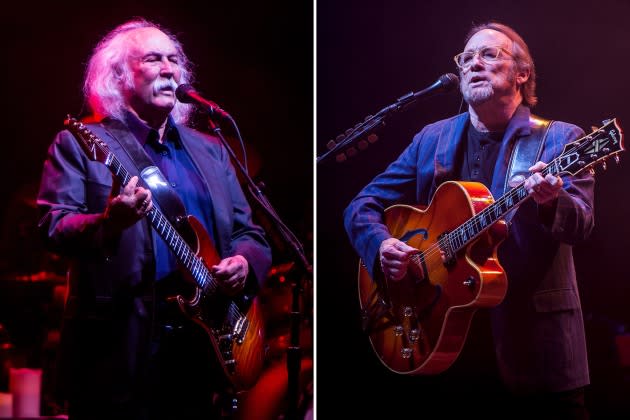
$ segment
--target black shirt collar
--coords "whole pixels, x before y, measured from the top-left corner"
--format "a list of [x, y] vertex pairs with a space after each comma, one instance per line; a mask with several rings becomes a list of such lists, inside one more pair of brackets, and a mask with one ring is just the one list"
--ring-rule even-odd
[[[158, 142], [159, 138], [159, 134], [158, 131], [150, 127], [142, 121], [134, 114], [130, 112], [126, 112], [124, 118], [125, 123], [131, 132], [141, 144], [144, 147], [147, 142], [152, 141]], [[165, 137], [166, 141], [171, 141], [178, 145], [180, 141], [179, 134], [175, 123], [170, 114], [167, 118], [166, 128], [165, 126], [166, 133]]]

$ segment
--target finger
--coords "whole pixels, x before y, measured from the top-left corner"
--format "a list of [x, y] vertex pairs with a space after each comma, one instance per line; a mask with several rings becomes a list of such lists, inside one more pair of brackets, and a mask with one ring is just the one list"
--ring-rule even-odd
[[[390, 259], [402, 261], [407, 260], [410, 254], [409, 252], [402, 251], [395, 247], [389, 247], [385, 249], [384, 248], [382, 255], [384, 257], [387, 259]], [[412, 247], [412, 251], [416, 251], [413, 249]]]
[[239, 273], [236, 273], [231, 276], [228, 279], [224, 280], [224, 284], [225, 284], [230, 287], [239, 287], [243, 284], [244, 280], [243, 276]]
[[123, 194], [129, 196], [135, 195], [134, 194], [138, 180], [138, 176], [133, 176], [123, 189]]
[[559, 188], [563, 186], [563, 181], [561, 177], [556, 176], [549, 174], [545, 176], [545, 180], [552, 186], [556, 188]]
[[219, 275], [223, 275], [227, 272], [228, 268], [228, 261], [224, 259], [225, 260], [222, 260], [217, 264], [211, 267], [211, 271], [215, 274]]
[[545, 181], [544, 180], [540, 173], [535, 173], [526, 179], [526, 180], [524, 184], [525, 189], [527, 190], [529, 194], [531, 194], [537, 192], [540, 188], [539, 184], [540, 184]]
[[410, 246], [404, 242], [400, 241], [395, 243], [394, 242], [394, 247], [400, 251], [404, 253], [409, 255], [410, 254], [418, 251], [417, 249]]
[[529, 172], [539, 172], [543, 170], [547, 165], [547, 164], [541, 161], [539, 161], [529, 168], [528, 169]]
[[387, 268], [390, 269], [400, 269], [407, 266], [407, 262], [405, 261], [384, 259], [383, 261], [382, 259], [382, 265]]
[[397, 270], [390, 270], [387, 275], [387, 276], [389, 279], [397, 281], [402, 279], [404, 276], [406, 272], [407, 271]]
[[150, 190], [145, 190], [147, 193], [147, 197], [143, 200], [148, 203], [146, 207], [146, 211], [150, 211], [153, 207], [152, 198], [152, 194]]
[[150, 207], [151, 203], [151, 199], [145, 194], [140, 194], [136, 196], [136, 207], [143, 210], [144, 211], [148, 211]]

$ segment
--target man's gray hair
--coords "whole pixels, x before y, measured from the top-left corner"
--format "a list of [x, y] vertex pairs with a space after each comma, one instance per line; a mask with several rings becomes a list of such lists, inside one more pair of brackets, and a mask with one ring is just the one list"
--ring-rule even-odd
[[[193, 78], [191, 64], [185, 55], [181, 44], [171, 33], [158, 25], [142, 18], [138, 18], [121, 24], [106, 35], [95, 47], [87, 65], [83, 88], [85, 99], [93, 113], [101, 117], [110, 116], [121, 120], [125, 109], [124, 88], [133, 88], [133, 78], [128, 63], [129, 48], [127, 44], [130, 36], [134, 30], [142, 28], [155, 28], [166, 34], [172, 41], [176, 48], [178, 56], [178, 65], [181, 70], [180, 83], [191, 83]], [[186, 104], [177, 101], [170, 115], [179, 123], [187, 122], [192, 111], [192, 105]]]

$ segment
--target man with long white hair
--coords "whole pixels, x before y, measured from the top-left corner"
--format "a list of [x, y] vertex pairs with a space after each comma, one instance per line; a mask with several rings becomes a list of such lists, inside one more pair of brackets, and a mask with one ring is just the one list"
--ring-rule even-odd
[[[86, 127], [100, 139], [129, 173], [128, 183], [121, 185], [111, 174], [117, 172], [82, 151], [76, 133], [65, 130], [56, 135], [45, 160], [38, 201], [42, 216], [39, 227], [50, 249], [70, 258], [69, 287], [62, 331], [59, 392], [68, 402], [70, 418], [144, 419], [213, 418], [213, 391], [225, 383], [224, 370], [213, 365], [218, 359], [208, 333], [191, 319], [205, 320], [196, 312], [190, 316], [179, 316], [166, 305], [169, 296], [180, 295], [194, 303], [189, 291], [191, 278], [186, 276], [187, 258], [182, 263], [181, 245], [174, 246], [174, 235], [163, 235], [164, 225], [153, 223], [160, 209], [194, 251], [200, 235], [209, 238], [218, 258], [207, 262], [207, 277], [216, 287], [216, 293], [230, 300], [247, 300], [262, 283], [271, 264], [271, 252], [262, 229], [252, 221], [252, 214], [227, 152], [218, 139], [185, 127], [191, 108], [177, 101], [175, 92], [178, 85], [192, 82], [190, 64], [175, 36], [145, 19], [134, 19], [115, 28], [97, 44], [87, 66], [83, 92], [93, 115]], [[161, 170], [162, 181], [150, 187], [133, 161], [142, 156]], [[178, 204], [183, 204], [185, 215], [193, 215], [200, 225], [181, 223]], [[195, 266], [193, 276], [204, 269]]]

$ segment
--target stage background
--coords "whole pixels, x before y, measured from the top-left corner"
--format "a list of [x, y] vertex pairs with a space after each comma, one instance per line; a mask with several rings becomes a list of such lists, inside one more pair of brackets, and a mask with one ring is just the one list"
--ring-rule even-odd
[[[323, 156], [327, 142], [412, 90], [416, 92], [434, 83], [441, 74], [458, 71], [451, 57], [463, 50], [465, 37], [472, 24], [495, 19], [514, 27], [528, 43], [536, 63], [539, 103], [533, 112], [544, 117], [572, 122], [589, 131], [590, 126], [600, 126], [604, 119], [617, 117], [622, 125], [630, 122], [628, 67], [630, 63], [630, 2], [618, 0], [589, 1], [532, 1], [516, 3], [491, 0], [482, 2], [408, 1], [317, 1], [317, 62], [316, 155]], [[446, 415], [455, 411], [489, 415], [501, 402], [484, 312], [477, 313], [464, 351], [449, 371], [436, 377], [408, 377], [392, 373], [377, 359], [360, 327], [357, 282], [358, 260], [343, 230], [342, 212], [354, 195], [401, 153], [424, 124], [458, 114], [462, 97], [455, 93], [421, 100], [408, 109], [388, 119], [385, 127], [377, 131], [380, 140], [341, 165], [333, 159], [317, 164], [317, 368], [318, 416], [325, 419], [333, 414], [372, 418], [424, 418], [431, 411]], [[588, 338], [592, 383], [586, 394], [594, 418], [627, 417], [630, 413], [630, 382], [627, 363], [619, 354], [630, 319], [628, 306], [630, 269], [626, 261], [630, 254], [628, 182], [630, 178], [630, 156], [622, 153], [620, 166], [609, 161], [607, 172], [597, 168], [595, 208], [596, 227], [589, 240], [574, 249]]]

